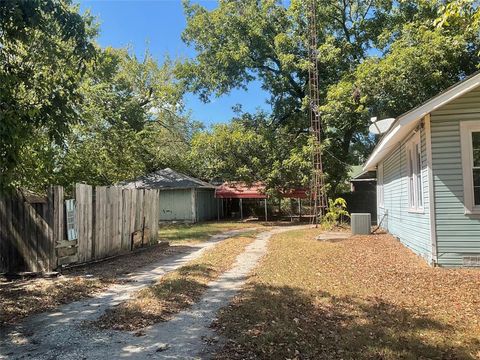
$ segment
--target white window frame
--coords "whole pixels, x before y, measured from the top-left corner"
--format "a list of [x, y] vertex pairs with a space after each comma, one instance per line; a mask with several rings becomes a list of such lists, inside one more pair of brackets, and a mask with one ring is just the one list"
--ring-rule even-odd
[[[424, 213], [424, 203], [425, 199], [424, 194], [424, 187], [422, 165], [422, 155], [420, 131], [417, 131], [406, 143], [407, 178], [408, 211], [411, 212]], [[411, 189], [410, 182], [413, 182], [413, 189]], [[412, 154], [412, 159], [409, 155], [410, 151]], [[418, 187], [418, 181], [420, 181], [420, 187]], [[421, 199], [421, 205], [419, 205], [419, 199]], [[418, 161], [418, 156], [419, 154], [420, 164]], [[412, 169], [410, 178], [410, 168]], [[418, 149], [418, 153], [416, 153], [416, 149]]]
[[380, 163], [377, 168], [377, 197], [378, 207], [383, 208], [384, 208], [384, 168], [383, 163]]
[[464, 201], [465, 214], [480, 214], [480, 205], [475, 205], [474, 200], [473, 173], [473, 153], [472, 132], [480, 132], [480, 121], [462, 121], [460, 124], [461, 152], [463, 173]]

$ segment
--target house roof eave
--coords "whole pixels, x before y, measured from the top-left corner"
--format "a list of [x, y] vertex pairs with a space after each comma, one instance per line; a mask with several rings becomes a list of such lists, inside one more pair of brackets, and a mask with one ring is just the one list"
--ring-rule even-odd
[[477, 87], [480, 86], [480, 71], [476, 73], [452, 86], [443, 92], [439, 94], [420, 105], [399, 116], [388, 131], [381, 139], [363, 166], [364, 171], [375, 170], [377, 164], [387, 156], [391, 149], [395, 146], [412, 131], [420, 120], [427, 115]]

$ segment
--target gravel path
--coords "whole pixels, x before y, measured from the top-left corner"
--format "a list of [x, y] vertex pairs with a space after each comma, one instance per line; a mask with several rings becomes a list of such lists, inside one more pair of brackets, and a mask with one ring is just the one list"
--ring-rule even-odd
[[218, 310], [226, 305], [243, 284], [247, 275], [265, 253], [268, 240], [272, 234], [300, 228], [298, 226], [276, 228], [259, 234], [256, 238], [237, 259], [232, 269], [221, 275], [219, 279], [209, 284], [209, 288], [200, 301], [191, 308], [180, 313], [168, 322], [160, 323], [148, 328], [139, 337], [137, 333], [106, 330], [100, 330], [89, 325], [85, 321], [97, 319], [106, 309], [127, 299], [140, 288], [147, 286], [164, 274], [175, 269], [196, 258], [219, 241], [245, 231], [245, 229], [232, 231], [214, 236], [207, 242], [197, 245], [199, 249], [187, 255], [183, 254], [175, 255], [149, 267], [131, 277], [132, 283], [116, 285], [97, 297], [65, 305], [53, 313], [48, 313], [32, 316], [16, 327], [5, 329], [0, 332], [0, 359], [92, 359], [109, 358], [150, 359], [154, 358], [169, 359], [194, 359], [208, 357], [206, 344], [214, 335], [209, 326], [214, 319]]

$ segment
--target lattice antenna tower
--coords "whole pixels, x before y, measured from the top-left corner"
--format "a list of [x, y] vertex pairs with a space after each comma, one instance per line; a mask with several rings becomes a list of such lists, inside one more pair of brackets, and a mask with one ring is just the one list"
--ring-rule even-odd
[[316, 17], [317, 4], [316, 0], [309, 0], [308, 13], [308, 39], [309, 71], [309, 85], [310, 113], [310, 120], [311, 124], [310, 131], [314, 141], [312, 155], [312, 161], [313, 173], [310, 192], [312, 203], [312, 220], [317, 227], [320, 219], [325, 213], [327, 204], [327, 200], [325, 188], [322, 155], [322, 129], [321, 114], [319, 109], [320, 105], [319, 90], [318, 53]]

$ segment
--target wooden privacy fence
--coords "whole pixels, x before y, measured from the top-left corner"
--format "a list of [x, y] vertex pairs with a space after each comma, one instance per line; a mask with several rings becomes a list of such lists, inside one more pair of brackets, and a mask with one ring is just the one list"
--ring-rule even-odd
[[118, 187], [94, 187], [82, 184], [75, 185], [74, 199], [65, 200], [63, 188], [57, 186], [50, 189], [46, 198], [38, 203], [33, 204], [20, 191], [0, 197], [0, 272], [37, 271], [51, 271], [62, 265], [85, 263], [128, 252], [135, 248], [156, 243], [158, 239], [159, 197], [159, 190], [125, 189]]
[[49, 189], [47, 197], [30, 197], [20, 190], [16, 190], [0, 196], [0, 272], [27, 271], [44, 271], [56, 268], [57, 264], [55, 246], [56, 240], [61, 240], [62, 229], [61, 224], [63, 220], [63, 189], [59, 187], [53, 187]]

